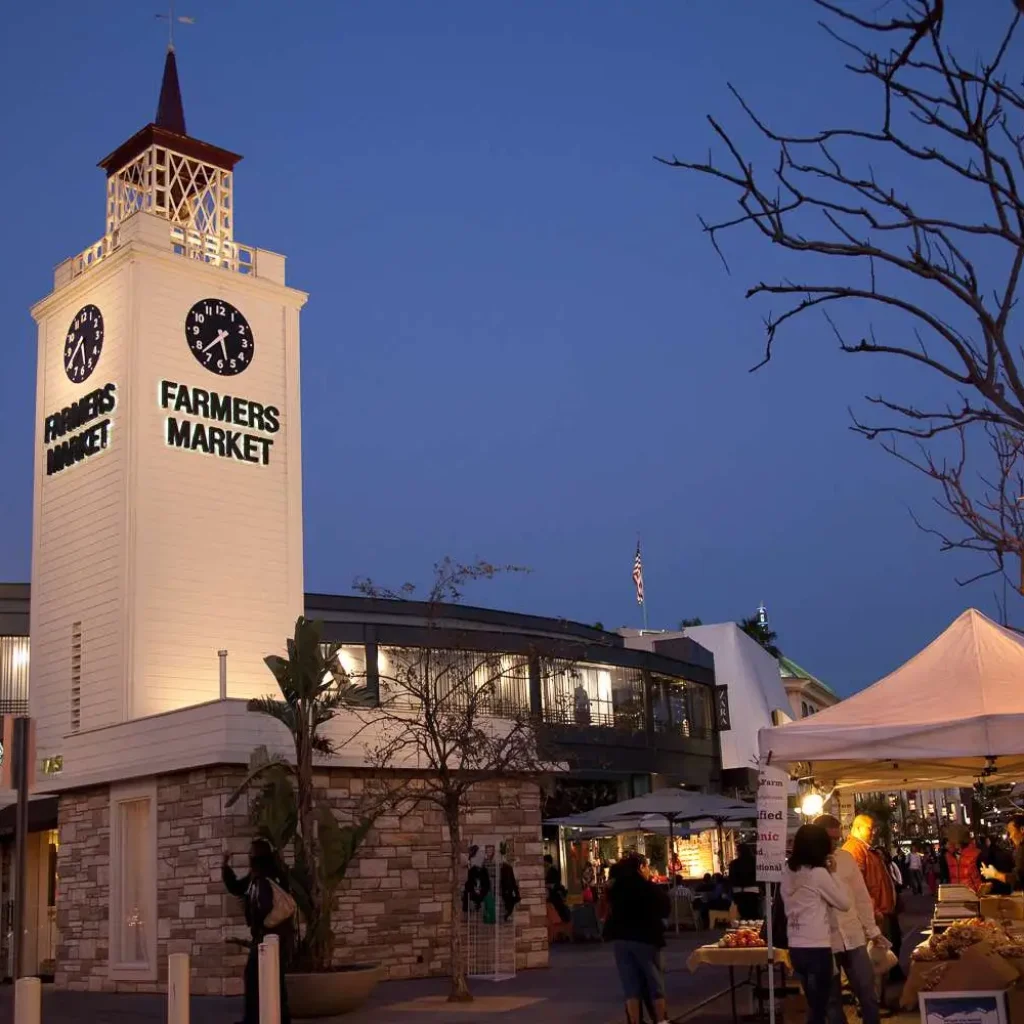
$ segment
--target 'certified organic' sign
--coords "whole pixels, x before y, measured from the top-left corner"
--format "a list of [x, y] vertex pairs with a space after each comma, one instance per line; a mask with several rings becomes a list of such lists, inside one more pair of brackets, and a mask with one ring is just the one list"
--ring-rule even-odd
[[765, 767], [759, 771], [757, 801], [758, 831], [756, 876], [758, 881], [777, 882], [781, 880], [786, 854], [788, 786], [788, 773], [777, 768]]

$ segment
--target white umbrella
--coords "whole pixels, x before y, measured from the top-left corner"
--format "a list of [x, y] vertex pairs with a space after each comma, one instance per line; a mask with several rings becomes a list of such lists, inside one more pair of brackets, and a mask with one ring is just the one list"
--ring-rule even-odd
[[[710, 820], [718, 827], [720, 869], [725, 871], [722, 834], [723, 822], [742, 820], [756, 820], [757, 812], [755, 804], [737, 800], [715, 794], [708, 794], [675, 788], [665, 788], [645, 795], [595, 809], [573, 817], [573, 824], [590, 827], [632, 819], [641, 821], [653, 815], [665, 819], [669, 826], [669, 846], [672, 847], [672, 825]], [[679, 930], [678, 914], [676, 914], [676, 929]], [[673, 886], [673, 901], [676, 890]]]

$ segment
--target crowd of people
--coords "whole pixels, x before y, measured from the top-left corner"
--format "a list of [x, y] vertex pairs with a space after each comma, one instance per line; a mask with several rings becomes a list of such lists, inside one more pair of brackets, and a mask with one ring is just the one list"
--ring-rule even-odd
[[879, 990], [875, 976], [891, 969], [893, 978], [899, 976], [898, 959], [901, 941], [899, 910], [901, 894], [908, 886], [913, 893], [936, 892], [940, 884], [964, 885], [977, 893], [1003, 894], [1024, 889], [1024, 816], [1013, 817], [1008, 827], [1009, 847], [990, 837], [976, 841], [965, 825], [951, 824], [938, 847], [918, 843], [895, 857], [875, 844], [875, 821], [865, 813], [856, 817], [844, 843], [839, 820], [827, 814], [798, 829], [780, 890], [784, 934], [778, 944], [788, 946], [791, 965], [802, 983], [808, 1004], [808, 1024], [839, 1024], [844, 1021], [841, 981], [845, 973], [865, 1024], [874, 1024], [880, 1019]]

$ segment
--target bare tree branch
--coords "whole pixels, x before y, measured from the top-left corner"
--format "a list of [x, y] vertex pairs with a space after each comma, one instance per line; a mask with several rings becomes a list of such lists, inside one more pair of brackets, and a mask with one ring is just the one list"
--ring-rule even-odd
[[[764, 315], [765, 351], [755, 370], [771, 361], [780, 332], [806, 315], [819, 314], [843, 352], [889, 357], [913, 364], [956, 394], [924, 406], [896, 395], [870, 395], [868, 404], [881, 418], [854, 417], [853, 428], [930, 477], [940, 488], [939, 507], [966, 529], [963, 537], [937, 533], [942, 550], [967, 549], [989, 557], [995, 573], [1004, 572], [1006, 555], [1024, 553], [1019, 505], [1019, 439], [1024, 433], [1024, 352], [1012, 329], [1024, 265], [1024, 200], [1017, 177], [1024, 173], [1024, 84], [1007, 78], [1024, 0], [985, 10], [998, 32], [989, 58], [961, 59], [947, 40], [950, 11], [942, 0], [908, 0], [879, 16], [828, 0], [814, 0], [830, 20], [823, 26], [851, 58], [845, 69], [877, 87], [878, 107], [875, 123], [835, 125], [810, 133], [783, 132], [770, 125], [733, 86], [728, 86], [754, 136], [774, 150], [774, 162], [755, 166], [739, 136], [709, 115], [708, 122], [723, 154], [698, 161], [656, 157], [663, 165], [708, 177], [733, 191], [739, 211], [731, 216], [701, 219], [702, 229], [725, 264], [724, 235], [751, 228], [775, 248], [798, 256], [798, 276], [762, 280], [747, 289], [746, 297], [782, 296], [784, 308]], [[832, 309], [868, 320], [858, 337], [845, 338]], [[968, 471], [967, 450], [980, 453], [988, 474]], [[956, 437], [961, 458], [944, 462], [945, 438]], [[923, 173], [948, 186], [946, 192], [918, 188]], [[913, 439], [921, 453], [909, 458], [895, 443], [901, 438]], [[883, 318], [880, 341], [871, 322], [872, 310]], [[972, 443], [974, 432], [985, 439], [984, 449]]]

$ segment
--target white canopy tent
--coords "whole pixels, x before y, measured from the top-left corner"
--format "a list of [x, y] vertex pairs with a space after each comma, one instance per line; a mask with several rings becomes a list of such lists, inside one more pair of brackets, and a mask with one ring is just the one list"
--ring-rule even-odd
[[895, 671], [854, 696], [803, 720], [758, 731], [761, 760], [774, 764], [789, 764], [791, 772], [830, 786], [854, 790], [970, 786], [980, 778], [996, 784], [1024, 780], [1024, 637], [995, 623], [975, 609], [968, 609], [928, 646]]

